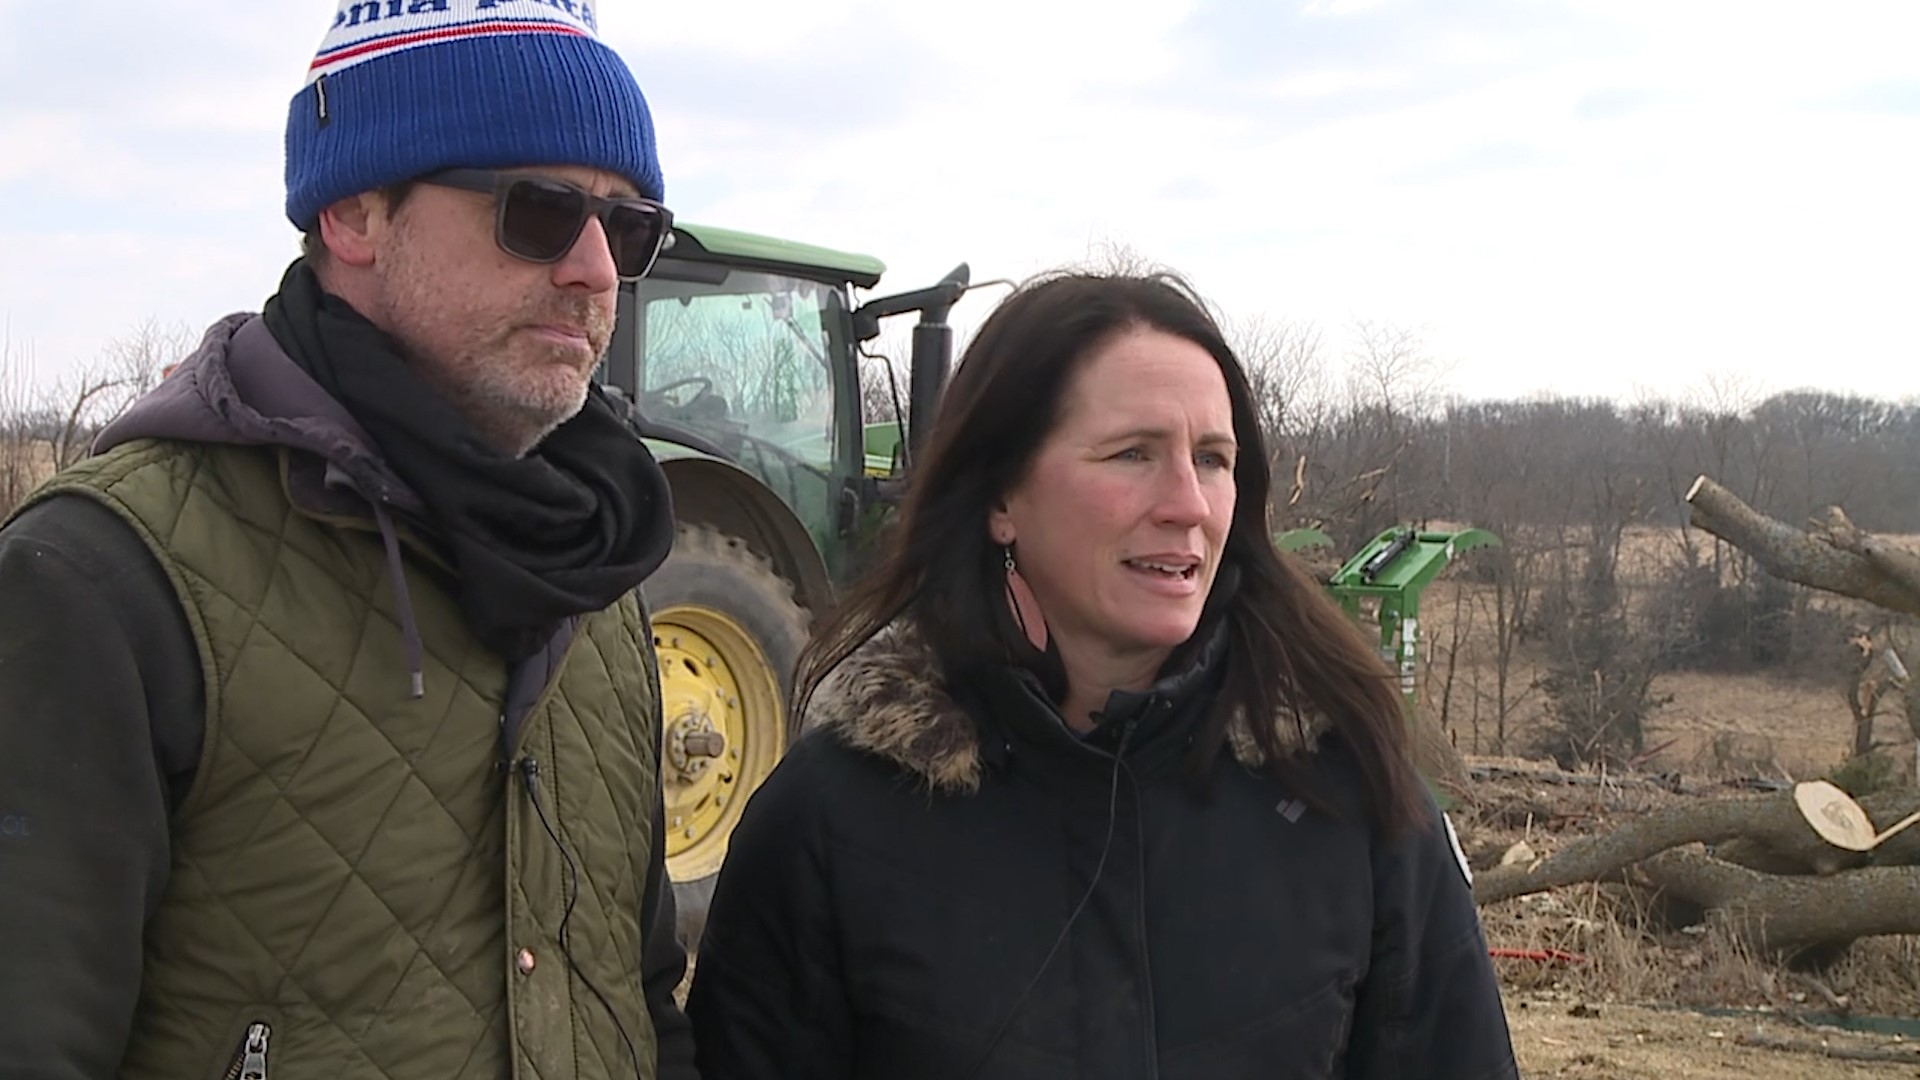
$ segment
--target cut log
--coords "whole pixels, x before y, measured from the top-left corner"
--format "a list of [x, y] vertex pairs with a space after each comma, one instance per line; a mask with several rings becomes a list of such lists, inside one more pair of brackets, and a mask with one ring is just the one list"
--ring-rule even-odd
[[[1728, 841], [1711, 852], [1717, 858], [1767, 873], [1810, 874], [1866, 866], [1920, 865], [1920, 836], [1912, 835], [1912, 830], [1897, 833], [1869, 853], [1844, 852], [1824, 842], [1810, 828], [1803, 834], [1777, 835], [1765, 838], [1741, 836]], [[1877, 793], [1857, 800], [1876, 828], [1886, 828], [1920, 808], [1920, 790], [1905, 788]]]
[[1790, 952], [1811, 946], [1878, 935], [1920, 933], [1920, 867], [1867, 867], [1823, 877], [1789, 876], [1763, 874], [1692, 851], [1672, 849], [1643, 861], [1637, 871], [1653, 886], [1712, 910], [1712, 916], [1758, 950]]
[[[1788, 795], [1757, 798], [1706, 801], [1665, 808], [1632, 821], [1608, 833], [1582, 838], [1549, 858], [1533, 865], [1500, 867], [1476, 876], [1474, 888], [1477, 903], [1486, 904], [1574, 883], [1611, 880], [1633, 864], [1677, 846], [1698, 842], [1713, 843], [1747, 835], [1769, 844], [1794, 842], [1801, 833], [1818, 841]], [[1838, 856], [1851, 854], [1835, 850], [1834, 869], [1841, 865]]]
[[1798, 529], [1758, 512], [1708, 477], [1699, 477], [1685, 498], [1691, 508], [1690, 523], [1722, 539], [1753, 556], [1770, 575], [1827, 591], [1862, 599], [1893, 611], [1920, 615], [1920, 557], [1854, 527], [1837, 508], [1829, 509], [1826, 524], [1812, 532]]
[[1557, 786], [1635, 788], [1674, 792], [1678, 785], [1669, 778], [1630, 773], [1606, 774], [1570, 772], [1556, 767], [1524, 768], [1502, 765], [1468, 763], [1465, 767], [1467, 776], [1474, 781], [1508, 780]]
[[[1669, 807], [1630, 821], [1609, 833], [1582, 838], [1547, 859], [1530, 865], [1496, 867], [1476, 876], [1474, 890], [1477, 903], [1486, 904], [1574, 883], [1613, 880], [1629, 867], [1665, 850], [1692, 843], [1727, 844], [1729, 863], [1753, 863], [1770, 872], [1788, 870], [1823, 875], [1864, 866], [1893, 866], [1920, 863], [1920, 836], [1911, 830], [1897, 834], [1876, 850], [1865, 853], [1845, 851], [1824, 842], [1805, 821], [1789, 792], [1766, 797], [1704, 801]], [[1876, 826], [1883, 828], [1920, 807], [1920, 790], [1900, 789], [1858, 800]]]

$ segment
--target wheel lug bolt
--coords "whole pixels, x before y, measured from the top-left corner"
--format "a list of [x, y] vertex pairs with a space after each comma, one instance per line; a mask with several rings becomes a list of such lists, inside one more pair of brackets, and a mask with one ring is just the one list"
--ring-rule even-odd
[[683, 740], [684, 750], [688, 755], [707, 758], [718, 757], [725, 753], [727, 748], [727, 740], [720, 731], [698, 731], [686, 734]]

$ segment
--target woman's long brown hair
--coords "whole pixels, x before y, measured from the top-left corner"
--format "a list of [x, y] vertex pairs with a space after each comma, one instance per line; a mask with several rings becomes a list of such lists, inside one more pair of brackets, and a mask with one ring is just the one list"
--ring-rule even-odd
[[1218, 361], [1228, 387], [1238, 454], [1234, 472], [1237, 500], [1215, 589], [1237, 578], [1237, 587], [1219, 601], [1229, 625], [1227, 669], [1220, 698], [1195, 740], [1192, 763], [1202, 776], [1224, 747], [1230, 717], [1241, 711], [1272, 770], [1314, 801], [1312, 772], [1287, 751], [1271, 717], [1304, 726], [1306, 716], [1321, 714], [1351, 748], [1365, 778], [1369, 814], [1377, 827], [1392, 833], [1425, 818], [1425, 795], [1407, 752], [1403, 706], [1390, 671], [1359, 629], [1312, 578], [1272, 543], [1269, 520], [1270, 466], [1246, 372], [1195, 292], [1177, 275], [1059, 273], [1022, 286], [993, 312], [970, 342], [941, 402], [882, 558], [821, 624], [800, 659], [794, 707], [799, 717], [826, 675], [876, 633], [903, 615], [911, 619], [949, 677], [987, 663], [1024, 663], [1058, 696], [1064, 693], [1064, 672], [1028, 644], [1006, 609], [1003, 555], [988, 537], [988, 512], [1016, 485], [1057, 423], [1071, 378], [1102, 343], [1131, 328], [1149, 327], [1196, 343]]

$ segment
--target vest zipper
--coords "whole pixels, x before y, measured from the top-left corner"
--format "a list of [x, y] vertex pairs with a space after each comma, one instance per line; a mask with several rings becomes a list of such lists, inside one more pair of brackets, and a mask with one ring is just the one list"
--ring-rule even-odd
[[271, 1026], [263, 1021], [256, 1021], [250, 1024], [234, 1054], [232, 1061], [224, 1074], [223, 1080], [267, 1080], [267, 1045], [271, 1032]]

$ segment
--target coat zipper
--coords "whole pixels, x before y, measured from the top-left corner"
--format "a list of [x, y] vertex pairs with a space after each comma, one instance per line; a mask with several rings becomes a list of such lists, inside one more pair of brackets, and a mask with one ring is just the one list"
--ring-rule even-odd
[[[1150, 1078], [1158, 1078], [1157, 1022], [1147, 925], [1145, 867], [1146, 847], [1143, 800], [1140, 786], [1130, 767], [1122, 760], [1119, 764], [1131, 790], [1136, 832], [1136, 857], [1141, 868], [1138, 881], [1135, 928], [1141, 963], [1143, 1007], [1146, 1021], [1144, 1028], [1146, 1071]], [[1153, 706], [1170, 712], [1172, 703], [1157, 697]], [[1123, 735], [1122, 747], [1125, 743], [1124, 735], [1131, 735], [1131, 723]]]
[[1136, 850], [1142, 869], [1139, 879], [1136, 909], [1135, 931], [1140, 954], [1143, 1005], [1146, 1019], [1144, 1030], [1147, 1076], [1158, 1078], [1157, 1023], [1149, 942], [1146, 923], [1145, 843], [1143, 812], [1140, 787], [1130, 768], [1123, 763], [1122, 767], [1132, 791], [1136, 831]]
[[267, 1045], [271, 1032], [271, 1026], [263, 1021], [256, 1021], [250, 1024], [234, 1054], [233, 1059], [225, 1073], [223, 1080], [267, 1080]]

